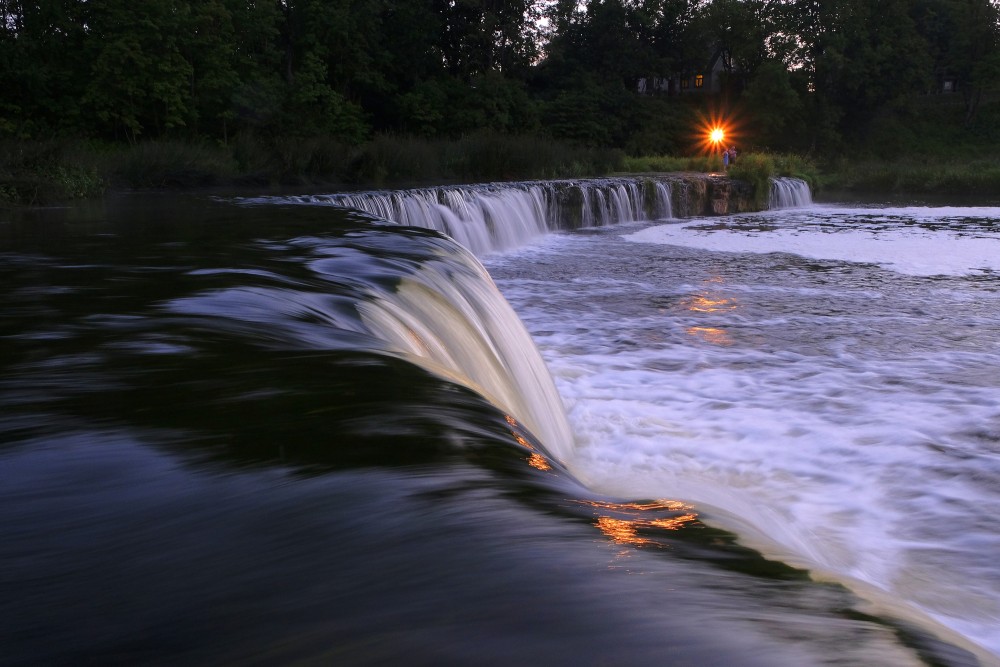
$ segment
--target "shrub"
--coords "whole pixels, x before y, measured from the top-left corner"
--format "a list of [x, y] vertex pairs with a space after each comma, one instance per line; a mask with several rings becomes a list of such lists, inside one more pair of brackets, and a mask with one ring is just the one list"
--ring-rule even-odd
[[969, 160], [934, 160], [923, 158], [913, 157], [909, 159], [889, 162], [864, 160], [860, 161], [839, 160], [826, 165], [821, 181], [822, 188], [862, 192], [961, 195], [995, 195], [1000, 189], [1000, 167], [985, 159]]
[[55, 141], [37, 142], [9, 141], [0, 145], [0, 202], [17, 205], [46, 205], [74, 199], [96, 196], [102, 193], [105, 187], [105, 180], [100, 171], [94, 153], [83, 149], [75, 143]]
[[178, 188], [210, 185], [215, 184], [235, 174], [235, 164], [229, 149], [172, 141], [141, 142], [140, 143], [118, 149], [110, 154], [106, 168], [114, 182], [135, 188], [152, 188], [167, 187]]
[[747, 182], [753, 187], [755, 205], [760, 208], [766, 207], [770, 196], [771, 179], [778, 174], [775, 161], [770, 155], [758, 153], [742, 154], [729, 169], [729, 174], [731, 178]]

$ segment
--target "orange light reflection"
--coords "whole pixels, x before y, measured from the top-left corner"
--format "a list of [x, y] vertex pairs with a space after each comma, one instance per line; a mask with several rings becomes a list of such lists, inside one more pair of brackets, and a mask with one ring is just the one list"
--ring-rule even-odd
[[[512, 429], [511, 434], [517, 443], [527, 449], [532, 451], [527, 460], [529, 465], [539, 470], [546, 471], [552, 470], [551, 466], [547, 461], [545, 457], [534, 451], [535, 447], [525, 438]], [[510, 415], [505, 415], [505, 419], [512, 428], [518, 428], [518, 423], [516, 419]]]
[[690, 327], [685, 330], [687, 334], [698, 338], [707, 343], [724, 346], [734, 345], [734, 341], [724, 329], [711, 327]]
[[597, 501], [586, 501], [582, 500], [577, 503], [600, 509], [604, 509], [616, 511], [621, 511], [636, 510], [640, 511], [657, 510], [684, 511], [691, 510], [692, 506], [681, 501], [663, 500], [657, 500], [647, 503], [620, 503]]
[[[645, 517], [625, 518], [598, 514], [594, 525], [607, 537], [617, 544], [644, 545], [656, 543], [655, 535], [648, 534], [657, 530], [678, 530], [687, 524], [697, 520], [697, 514], [691, 511], [691, 506], [680, 502], [663, 500], [649, 503], [615, 503], [592, 501], [578, 501], [599, 510], [634, 516], [656, 510], [684, 513], [666, 517]], [[647, 535], [642, 535], [643, 530]]]
[[687, 300], [686, 307], [691, 311], [708, 313], [734, 310], [738, 305], [735, 299], [723, 298], [712, 298], [708, 296], [698, 295]]
[[548, 471], [552, 469], [544, 457], [537, 453], [532, 453], [528, 459], [528, 464], [536, 469], [544, 471]]

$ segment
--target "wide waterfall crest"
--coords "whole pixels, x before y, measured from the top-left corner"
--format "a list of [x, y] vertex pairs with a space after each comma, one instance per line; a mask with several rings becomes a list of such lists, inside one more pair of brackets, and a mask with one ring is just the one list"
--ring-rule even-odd
[[572, 434], [561, 398], [533, 339], [480, 263], [470, 254], [457, 251], [452, 257], [426, 262], [411, 277], [405, 278], [392, 290], [373, 292], [370, 299], [358, 301], [357, 309], [366, 328], [407, 358], [432, 371], [475, 390], [522, 424], [543, 443], [550, 454], [564, 460], [572, 446]]
[[673, 214], [671, 183], [650, 179], [605, 178], [601, 179], [520, 182], [422, 188], [396, 191], [374, 191], [321, 195], [304, 195], [290, 198], [295, 203], [334, 206], [357, 209], [400, 224], [436, 230], [451, 237], [479, 257], [520, 247], [543, 235], [559, 230], [605, 226], [647, 219], [672, 218]]
[[[633, 222], [734, 213], [746, 210], [752, 198], [752, 188], [746, 182], [732, 181], [718, 174], [699, 174], [678, 172], [627, 177], [494, 183], [428, 187], [422, 188], [257, 198], [243, 200], [250, 204], [279, 202], [354, 209], [397, 224], [435, 230], [453, 239], [478, 257], [522, 247], [547, 234], [563, 230], [609, 226]], [[812, 200], [808, 184], [800, 179], [783, 177], [770, 181], [769, 209], [811, 206]]]
[[812, 206], [811, 192], [807, 182], [802, 179], [788, 177], [772, 178], [769, 205], [769, 209], [798, 208]]

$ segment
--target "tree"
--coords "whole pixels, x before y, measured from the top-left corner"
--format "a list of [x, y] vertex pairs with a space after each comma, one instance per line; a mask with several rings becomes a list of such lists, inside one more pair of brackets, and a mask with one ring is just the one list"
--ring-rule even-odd
[[226, 0], [232, 17], [234, 32], [233, 56], [238, 82], [232, 93], [231, 109], [238, 130], [253, 133], [261, 132], [276, 127], [280, 119], [285, 90], [282, 74], [282, 61], [284, 53], [280, 43], [281, 27], [284, 17], [277, 2], [247, 2], [243, 0]]
[[855, 133], [863, 129], [879, 108], [925, 90], [933, 72], [933, 59], [928, 54], [928, 42], [917, 28], [919, 24], [910, 13], [914, 6], [911, 0], [792, 0], [775, 6], [780, 37], [771, 42], [789, 67], [806, 72], [810, 94], [806, 108], [813, 116], [810, 125], [818, 130], [822, 128], [828, 140], [840, 133]]
[[791, 74], [782, 62], [775, 60], [768, 60], [761, 64], [756, 70], [743, 95], [743, 108], [750, 118], [752, 133], [757, 143], [767, 146], [786, 148], [795, 144], [803, 126], [803, 112], [805, 107], [799, 92], [794, 88]]
[[350, 88], [353, 81], [352, 67], [361, 70], [365, 69], [363, 49], [358, 46], [366, 43], [364, 33], [358, 28], [359, 22], [353, 13], [351, 0], [280, 0], [279, 5], [283, 19], [279, 24], [279, 42], [283, 53], [282, 66], [284, 89], [282, 111], [277, 127], [281, 133], [296, 135], [327, 134], [350, 141], [360, 141], [369, 130], [362, 108], [350, 98]]
[[957, 75], [959, 85], [965, 104], [965, 125], [970, 126], [975, 120], [985, 91], [995, 91], [1000, 85], [1000, 69], [997, 65], [1000, 40], [997, 29], [1000, 22], [1000, 11], [995, 3], [985, 0], [952, 0], [941, 3], [940, 12], [948, 17], [956, 29], [949, 46], [946, 67]]
[[186, 125], [193, 113], [190, 85], [194, 70], [183, 54], [185, 36], [189, 35], [190, 15], [188, 4], [172, 0], [149, 0], [141, 4], [128, 0], [105, 0], [92, 5], [88, 22], [87, 56], [90, 63], [90, 75], [84, 97], [85, 105], [114, 133], [134, 142], [143, 134], [163, 135], [168, 130]]
[[531, 0], [453, 0], [437, 4], [442, 28], [440, 47], [445, 65], [449, 73], [465, 81], [492, 71], [515, 75], [522, 73], [537, 57], [536, 22], [540, 15], [538, 3]]
[[223, 0], [202, 0], [191, 4], [190, 29], [182, 48], [182, 53], [191, 66], [190, 92], [192, 97], [190, 127], [195, 135], [221, 136], [223, 142], [228, 141], [230, 125], [235, 118], [234, 95], [239, 85], [237, 41], [233, 15]]
[[38, 0], [31, 2], [16, 0], [1, 0], [3, 24], [0, 28], [0, 120], [0, 132], [22, 137], [52, 134], [70, 134], [84, 132], [88, 123], [78, 104], [87, 76], [85, 58], [81, 57], [87, 35], [85, 31], [85, 7], [77, 0]]
[[721, 49], [726, 55], [725, 61], [730, 74], [737, 73], [742, 77], [752, 77], [763, 62], [770, 58], [769, 40], [779, 29], [775, 21], [776, 0], [713, 0], [702, 15], [706, 40]]

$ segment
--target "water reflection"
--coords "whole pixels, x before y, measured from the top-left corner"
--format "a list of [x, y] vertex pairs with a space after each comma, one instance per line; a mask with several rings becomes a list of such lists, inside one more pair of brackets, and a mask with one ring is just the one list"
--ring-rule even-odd
[[735, 299], [718, 296], [702, 295], [697, 295], [686, 300], [685, 307], [690, 311], [702, 313], [710, 313], [731, 311], [736, 309], [738, 305]]
[[580, 504], [593, 508], [596, 516], [594, 524], [601, 532], [615, 543], [642, 546], [658, 544], [659, 531], [673, 531], [678, 530], [698, 520], [698, 516], [691, 506], [678, 501], [660, 500], [647, 503], [623, 503], [607, 501], [592, 501], [580, 500]]
[[[905, 659], [912, 652], [892, 639], [871, 639], [882, 621], [856, 615], [854, 598], [738, 545], [732, 535], [702, 524], [693, 508], [673, 500], [636, 503], [597, 499], [570, 478], [520, 423], [471, 391], [374, 347], [372, 339], [351, 328], [353, 296], [370, 280], [383, 287], [442, 248], [429, 232], [364, 233], [331, 210], [275, 214], [243, 210], [231, 218], [185, 218], [180, 228], [130, 220], [112, 237], [65, 229], [65, 244], [40, 235], [20, 238], [0, 272], [0, 295], [18, 306], [0, 312], [7, 353], [0, 366], [0, 536], [0, 622], [5, 665], [185, 663], [191, 665], [336, 662], [340, 664], [474, 664], [492, 656], [509, 664], [658, 664], [739, 665], [864, 664], [864, 648], [851, 655], [859, 633]], [[605, 569], [607, 543], [629, 554], [643, 581]], [[339, 262], [308, 263], [306, 242], [337, 247]], [[324, 217], [305, 225], [304, 214]]]
[[729, 346], [734, 344], [734, 341], [724, 329], [715, 327], [689, 327], [685, 330], [688, 335], [698, 338], [707, 343], [723, 346]]
[[535, 446], [519, 432], [520, 426], [515, 418], [509, 414], [504, 416], [506, 421], [511, 427], [511, 434], [519, 445], [531, 451], [527, 461], [530, 466], [541, 471], [550, 471], [553, 469], [551, 465], [545, 457], [537, 451]]
[[[716, 292], [718, 286], [722, 285], [725, 281], [721, 275], [715, 274], [707, 278], [703, 282], [713, 285], [713, 290], [693, 295], [682, 301], [682, 305], [688, 312], [707, 315], [726, 313], [736, 310], [740, 305], [736, 299]], [[688, 326], [685, 330], [686, 334], [709, 344], [723, 346], [729, 346], [734, 342], [725, 329], [717, 326], [703, 325]]]

